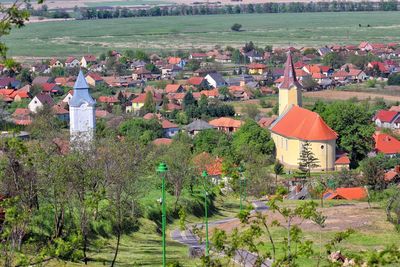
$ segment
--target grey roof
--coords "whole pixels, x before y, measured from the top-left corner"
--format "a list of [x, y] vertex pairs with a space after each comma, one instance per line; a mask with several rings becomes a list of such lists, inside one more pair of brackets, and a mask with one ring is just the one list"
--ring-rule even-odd
[[50, 106], [53, 106], [54, 105], [54, 101], [50, 95], [48, 94], [40, 93], [35, 96], [42, 104], [46, 104]]
[[190, 132], [194, 131], [198, 131], [215, 128], [215, 127], [211, 125], [205, 121], [197, 119], [198, 120], [195, 120], [191, 123], [186, 126], [185, 127], [186, 131]]
[[90, 106], [94, 106], [96, 102], [95, 101], [90, 95], [89, 92], [89, 87], [83, 74], [82, 71], [80, 71], [76, 81], [74, 87], [73, 97], [71, 98], [70, 103], [69, 102], [70, 107], [79, 107], [83, 104], [86, 103]]
[[225, 80], [220, 73], [214, 72], [212, 73], [207, 74], [218, 84], [226, 84], [226, 81]]

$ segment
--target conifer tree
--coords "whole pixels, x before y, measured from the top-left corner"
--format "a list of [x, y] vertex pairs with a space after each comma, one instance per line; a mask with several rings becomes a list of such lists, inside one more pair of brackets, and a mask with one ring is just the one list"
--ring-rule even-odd
[[319, 162], [319, 161], [315, 156], [312, 150], [311, 149], [311, 145], [307, 140], [302, 146], [302, 151], [301, 149], [298, 165], [299, 163], [299, 169], [303, 172], [309, 177], [311, 176], [311, 170], [315, 168], [320, 167]]

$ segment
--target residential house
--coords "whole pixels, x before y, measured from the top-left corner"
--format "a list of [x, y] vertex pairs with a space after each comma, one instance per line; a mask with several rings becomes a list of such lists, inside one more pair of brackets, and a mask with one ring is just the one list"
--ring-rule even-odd
[[350, 158], [349, 158], [347, 153], [341, 153], [336, 155], [335, 166], [335, 170], [349, 169], [350, 167]]
[[369, 62], [367, 66], [368, 69], [372, 70], [376, 69], [379, 70], [380, 73], [384, 75], [389, 75], [390, 73], [390, 71], [387, 65], [382, 62], [376, 61], [372, 61], [374, 62]]
[[362, 200], [367, 198], [368, 194], [367, 190], [363, 187], [355, 187], [351, 188], [337, 188], [334, 190], [329, 189], [323, 194], [323, 198], [326, 200], [340, 199], [349, 200]]
[[322, 47], [317, 50], [317, 51], [319, 55], [323, 57], [327, 54], [333, 51], [329, 48], [327, 47]]
[[266, 71], [267, 67], [265, 64], [257, 63], [252, 63], [248, 65], [247, 64], [248, 71], [250, 75], [261, 75]]
[[209, 121], [209, 123], [210, 125], [216, 127], [217, 129], [226, 133], [231, 133], [235, 132], [239, 129], [242, 124], [242, 121], [241, 121], [226, 117], [222, 117]]
[[32, 123], [32, 119], [30, 115], [30, 110], [27, 108], [17, 108], [12, 115], [12, 119], [15, 125], [22, 125], [24, 126], [29, 125]]
[[243, 100], [248, 100], [254, 97], [253, 93], [247, 88], [244, 86], [230, 86], [229, 89], [229, 91], [232, 96], [234, 100], [240, 100], [245, 101]]
[[249, 58], [250, 63], [261, 61], [263, 60], [263, 55], [257, 51], [256, 50], [252, 50], [243, 54], [245, 55], [245, 56]]
[[0, 79], [0, 89], [16, 89], [20, 88], [21, 84], [21, 82], [17, 80], [13, 77], [3, 77], [1, 78]]
[[369, 51], [373, 50], [373, 46], [368, 42], [364, 41], [363, 43], [362, 41], [358, 47], [361, 51]]
[[55, 58], [54, 58], [50, 60], [49, 65], [50, 68], [58, 68], [56, 67], [63, 68], [64, 66], [64, 64], [59, 60]]
[[67, 58], [65, 62], [65, 67], [68, 68], [78, 68], [80, 65], [80, 61], [76, 58], [72, 56], [71, 56], [67, 57]]
[[395, 156], [400, 153], [400, 141], [399, 141], [394, 137], [384, 133], [382, 133], [376, 132], [373, 137], [375, 141], [375, 152], [378, 153], [382, 153], [386, 156], [391, 157]]
[[225, 80], [222, 76], [222, 75], [216, 72], [212, 73], [210, 73], [205, 76], [205, 79], [211, 87], [216, 88], [220, 87], [227, 86], [227, 82]]
[[163, 129], [163, 133], [164, 137], [169, 138], [171, 138], [176, 135], [179, 131], [179, 126], [165, 119], [161, 121], [162, 129]]
[[24, 99], [29, 99], [30, 97], [30, 90], [31, 86], [30, 85], [26, 85], [20, 89], [14, 90], [10, 96], [14, 101], [14, 102], [18, 102]]
[[187, 85], [193, 86], [197, 88], [198, 89], [207, 89], [209, 87], [207, 81], [204, 77], [190, 77], [186, 82]]
[[385, 173], [384, 178], [385, 182], [389, 184], [400, 184], [400, 166], [398, 165], [394, 167], [396, 168], [390, 170]]
[[114, 104], [118, 104], [119, 102], [118, 98], [114, 96], [99, 96], [98, 100], [96, 100], [100, 103], [103, 103], [109, 105], [109, 106], [113, 106]]
[[364, 71], [357, 69], [352, 69], [354, 68], [350, 69], [349, 70], [349, 79], [350, 79], [354, 82], [361, 82], [367, 80], [368, 76]]
[[55, 83], [45, 83], [41, 85], [42, 89], [42, 92], [45, 93], [54, 95], [55, 94], [62, 95], [63, 93], [63, 89]]
[[223, 159], [218, 157], [214, 157], [208, 153], [207, 152], [203, 152], [195, 156], [193, 160], [195, 168], [197, 171], [199, 175], [205, 170], [206, 171], [208, 175], [208, 179], [211, 179], [212, 184], [218, 184], [221, 182], [223, 173]]
[[81, 67], [84, 68], [88, 68], [89, 66], [97, 63], [97, 60], [95, 55], [87, 54], [89, 55], [84, 55], [81, 60], [80, 63]]
[[383, 128], [396, 129], [400, 129], [400, 112], [396, 111], [384, 110], [377, 111], [377, 112], [373, 118], [373, 120], [375, 123], [377, 127]]
[[175, 77], [178, 73], [182, 71], [182, 67], [175, 65], [169, 64], [161, 68], [161, 75], [163, 79], [171, 79], [175, 78]]
[[215, 62], [224, 63], [230, 63], [231, 61], [231, 57], [230, 55], [222, 54], [218, 54], [215, 58]]
[[100, 75], [96, 73], [89, 73], [85, 78], [87, 82], [90, 86], [95, 87], [99, 85], [104, 83], [104, 81]]
[[205, 121], [198, 119], [196, 119], [191, 123], [185, 126], [184, 128], [187, 133], [191, 136], [193, 137], [200, 132], [204, 130], [213, 129], [216, 127], [211, 125]]
[[64, 122], [69, 122], [69, 111], [58, 105], [54, 105], [53, 104], [52, 109], [56, 117], [60, 120]]
[[35, 85], [42, 86], [43, 84], [52, 82], [53, 79], [51, 77], [43, 76], [38, 76], [33, 79], [32, 83], [33, 87]]
[[54, 102], [50, 95], [49, 94], [39, 93], [32, 99], [28, 105], [28, 108], [30, 112], [34, 113], [38, 112], [36, 111], [41, 108], [45, 105], [52, 106], [50, 107], [54, 106]]
[[70, 104], [69, 103], [69, 102], [73, 96], [73, 90], [70, 90], [67, 94], [62, 100], [62, 102]]
[[166, 94], [173, 93], [183, 93], [185, 90], [182, 85], [178, 84], [167, 84], [165, 88], [165, 92]]
[[205, 53], [191, 53], [189, 57], [189, 59], [194, 60], [204, 60], [208, 58], [207, 54]]
[[147, 69], [143, 67], [138, 69], [137, 69], [132, 72], [132, 79], [135, 80], [151, 80], [152, 78], [151, 71], [147, 70]]
[[171, 65], [176, 65], [180, 67], [181, 68], [183, 68], [186, 64], [185, 60], [181, 59], [183, 58], [177, 57], [169, 57], [168, 60], [168, 64]]

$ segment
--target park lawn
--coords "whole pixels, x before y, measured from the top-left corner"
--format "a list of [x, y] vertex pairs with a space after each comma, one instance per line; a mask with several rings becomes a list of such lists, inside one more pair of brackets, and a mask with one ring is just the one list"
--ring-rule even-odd
[[[10, 36], [6, 36], [4, 40], [9, 48], [9, 56], [15, 56], [64, 57], [70, 55], [81, 55], [85, 53], [100, 53], [110, 49], [122, 50], [139, 48], [155, 52], [182, 49], [208, 49], [218, 45], [224, 47], [228, 45], [238, 47], [251, 40], [261, 47], [266, 45], [283, 46], [312, 46], [316, 47], [331, 44], [357, 44], [362, 41], [367, 40], [371, 42], [393, 42], [400, 41], [400, 29], [399, 12], [331, 12], [333, 13], [247, 14], [195, 16], [145, 17], [135, 18], [100, 20], [69, 21], [34, 23], [29, 24], [20, 29], [14, 29]], [[233, 32], [229, 29], [233, 23], [241, 23], [244, 31], [238, 32]], [[359, 24], [364, 25], [370, 24], [372, 27], [359, 27]]]

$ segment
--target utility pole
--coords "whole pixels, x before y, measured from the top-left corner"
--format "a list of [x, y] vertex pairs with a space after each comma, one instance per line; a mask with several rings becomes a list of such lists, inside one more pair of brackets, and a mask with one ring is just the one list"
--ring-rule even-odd
[[206, 242], [205, 253], [206, 257], [210, 256], [209, 255], [209, 245], [208, 226], [208, 198], [207, 181], [208, 173], [204, 170], [202, 173], [203, 180], [204, 184], [204, 197], [205, 215], [206, 238]]
[[165, 185], [165, 173], [166, 173], [168, 169], [166, 164], [162, 162], [161, 162], [157, 168], [157, 172], [161, 175], [162, 181], [162, 196], [161, 200], [162, 208], [162, 247], [163, 267], [166, 267], [166, 234], [165, 236], [166, 228], [166, 204]]

